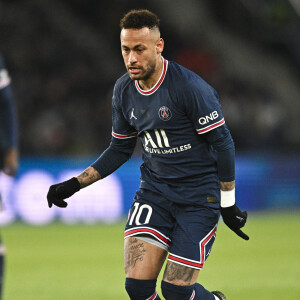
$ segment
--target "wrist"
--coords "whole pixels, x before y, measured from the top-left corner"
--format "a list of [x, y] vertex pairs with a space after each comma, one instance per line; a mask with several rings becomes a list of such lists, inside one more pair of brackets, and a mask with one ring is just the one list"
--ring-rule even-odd
[[222, 208], [224, 208], [232, 206], [235, 204], [235, 188], [229, 191], [222, 191], [221, 189], [221, 203], [220, 203]]
[[80, 190], [81, 188], [80, 184], [77, 178], [75, 177], [74, 177], [69, 180], [68, 181], [72, 187], [72, 190], [73, 188], [76, 192]]

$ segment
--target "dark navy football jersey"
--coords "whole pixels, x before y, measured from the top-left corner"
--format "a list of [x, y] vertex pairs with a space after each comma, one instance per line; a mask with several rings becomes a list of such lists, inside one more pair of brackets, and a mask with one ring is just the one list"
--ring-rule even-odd
[[17, 132], [15, 116], [14, 109], [14, 103], [10, 85], [11, 80], [9, 76], [8, 72], [5, 67], [3, 58], [0, 53], [0, 169], [1, 167], [1, 163], [2, 153], [12, 146], [16, 146], [17, 142]]
[[131, 139], [140, 138], [143, 146], [143, 163], [141, 167], [141, 188], [148, 189], [162, 194], [171, 201], [178, 203], [208, 205], [214, 207], [218, 206], [220, 189], [217, 173], [217, 158], [216, 153], [204, 138], [204, 134], [220, 126], [225, 123], [216, 91], [196, 74], [174, 62], [163, 59], [163, 68], [162, 75], [152, 89], [146, 91], [142, 90], [137, 81], [132, 80], [128, 74], [123, 75], [116, 83], [113, 96], [113, 125], [112, 134], [115, 139]]

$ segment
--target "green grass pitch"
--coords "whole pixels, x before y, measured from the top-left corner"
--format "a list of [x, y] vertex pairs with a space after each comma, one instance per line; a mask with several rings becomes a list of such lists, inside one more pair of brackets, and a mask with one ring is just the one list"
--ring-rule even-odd
[[[7, 250], [5, 287], [3, 300], [111, 300], [128, 299], [124, 290], [123, 253], [123, 232], [124, 222], [111, 225], [76, 225], [70, 226], [58, 223], [42, 227], [34, 227], [18, 223], [2, 228], [2, 234]], [[275, 213], [261, 214], [251, 213], [244, 231], [250, 235], [250, 241], [246, 242], [236, 236], [221, 222], [218, 229], [217, 238], [211, 254], [199, 276], [199, 281], [209, 290], [219, 289], [224, 292], [229, 300], [251, 300], [300, 299], [300, 263], [299, 259], [300, 247], [300, 212], [283, 214]], [[160, 288], [158, 284], [158, 290], [161, 295]]]

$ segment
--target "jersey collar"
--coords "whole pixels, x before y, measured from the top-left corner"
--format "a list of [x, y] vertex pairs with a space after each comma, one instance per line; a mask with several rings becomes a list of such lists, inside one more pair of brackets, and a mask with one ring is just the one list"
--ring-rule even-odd
[[147, 96], [153, 94], [161, 85], [165, 78], [168, 66], [168, 61], [162, 57], [163, 63], [163, 68], [162, 73], [160, 77], [156, 83], [151, 89], [147, 90], [143, 90], [139, 85], [138, 80], [135, 80], [135, 84], [136, 88], [140, 94]]

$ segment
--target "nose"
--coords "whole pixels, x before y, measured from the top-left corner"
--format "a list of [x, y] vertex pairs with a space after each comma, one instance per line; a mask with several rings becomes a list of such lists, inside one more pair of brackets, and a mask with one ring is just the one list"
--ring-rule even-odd
[[129, 65], [131, 65], [137, 62], [137, 60], [134, 52], [132, 50], [129, 54], [128, 61]]

